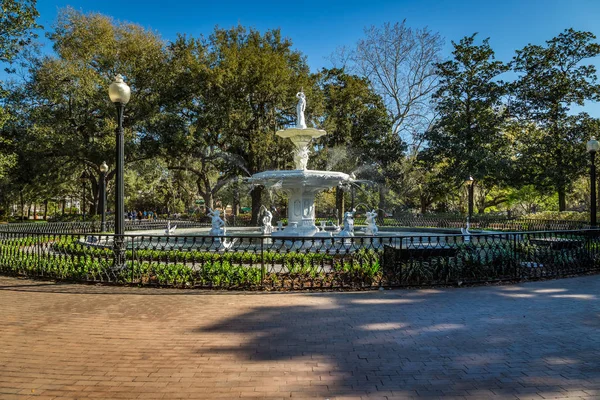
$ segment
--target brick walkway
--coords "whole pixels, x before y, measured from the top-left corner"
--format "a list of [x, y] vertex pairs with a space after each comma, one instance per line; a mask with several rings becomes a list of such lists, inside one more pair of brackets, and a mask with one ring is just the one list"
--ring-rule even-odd
[[283, 399], [310, 398], [333, 399], [351, 398], [404, 399], [408, 398], [483, 399], [600, 398], [600, 275], [508, 286], [432, 290], [347, 293], [242, 293], [145, 289], [75, 285], [0, 278], [0, 399], [59, 399], [92, 398], [120, 399], [239, 398]]

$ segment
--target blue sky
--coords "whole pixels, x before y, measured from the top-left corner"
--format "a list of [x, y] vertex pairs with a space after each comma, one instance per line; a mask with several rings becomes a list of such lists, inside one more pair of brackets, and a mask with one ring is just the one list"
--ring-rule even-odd
[[[451, 40], [457, 41], [464, 36], [478, 31], [481, 37], [490, 37], [490, 42], [500, 60], [509, 61], [516, 50], [530, 43], [541, 44], [569, 27], [600, 35], [600, 0], [396, 0], [294, 1], [256, 1], [224, 0], [219, 1], [185, 0], [176, 1], [136, 0], [119, 1], [107, 0], [38, 0], [39, 21], [47, 30], [51, 29], [59, 9], [69, 6], [84, 12], [94, 11], [111, 16], [118, 20], [136, 23], [159, 32], [164, 39], [173, 40], [178, 32], [194, 36], [210, 34], [216, 25], [227, 28], [239, 24], [263, 30], [271, 28], [281, 28], [283, 35], [292, 39], [295, 47], [307, 56], [309, 64], [313, 70], [331, 66], [327, 58], [337, 47], [355, 43], [362, 35], [365, 26], [405, 20], [410, 27], [427, 27], [440, 33], [446, 40], [445, 56], [449, 56], [451, 51]], [[590, 104], [584, 108], [593, 115], [600, 118], [600, 105]], [[595, 64], [600, 65], [600, 60], [595, 60]]]

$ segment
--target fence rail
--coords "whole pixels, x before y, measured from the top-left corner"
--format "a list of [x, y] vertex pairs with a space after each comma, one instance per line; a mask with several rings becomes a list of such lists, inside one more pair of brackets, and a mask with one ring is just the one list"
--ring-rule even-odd
[[[63, 233], [67, 234], [74, 233], [78, 233], [82, 234], [89, 233], [101, 233], [101, 227], [100, 221], [91, 221], [85, 222], [81, 221], [79, 222], [60, 222], [38, 223], [15, 223], [0, 225], [0, 231], [39, 233], [47, 233], [51, 234], [58, 233]], [[166, 229], [168, 223], [174, 226], [181, 228], [210, 227], [210, 223], [190, 220], [126, 220], [124, 230], [128, 231], [149, 230]], [[107, 221], [106, 226], [108, 231], [114, 231], [114, 221]]]
[[479, 234], [470, 236], [456, 235], [409, 236], [387, 235], [373, 237], [327, 238], [268, 237], [235, 235], [226, 237], [188, 236], [124, 235], [124, 264], [116, 263], [115, 235], [80, 232], [63, 233], [10, 231], [0, 227], [0, 273], [33, 277], [47, 277], [61, 280], [183, 287], [254, 289], [296, 289], [371, 288], [379, 286], [400, 287], [426, 285], [453, 285], [487, 281], [550, 278], [596, 271], [600, 263], [600, 230], [541, 231]]
[[[474, 217], [470, 223], [471, 230], [513, 231], [541, 231], [576, 230], [589, 228], [589, 223], [585, 221], [553, 220], [524, 219], [518, 218], [479, 217]], [[1, 231], [48, 233], [100, 233], [100, 221], [90, 221], [88, 222], [61, 222], [39, 223], [15, 223], [0, 225]], [[395, 228], [428, 228], [459, 229], [466, 227], [466, 219], [459, 217], [454, 218], [448, 217], [441, 218], [425, 216], [406, 216], [408, 217], [382, 218], [377, 219], [377, 226]], [[133, 231], [166, 229], [168, 223], [179, 228], [191, 228], [210, 227], [210, 219], [198, 220], [125, 220], [125, 231]], [[248, 220], [227, 216], [227, 227], [244, 227], [251, 226]], [[316, 218], [317, 226], [322, 223], [333, 224], [338, 222], [329, 218]], [[363, 226], [367, 224], [364, 217], [358, 216], [354, 218], [355, 226]], [[107, 221], [107, 231], [114, 231], [114, 221]]]

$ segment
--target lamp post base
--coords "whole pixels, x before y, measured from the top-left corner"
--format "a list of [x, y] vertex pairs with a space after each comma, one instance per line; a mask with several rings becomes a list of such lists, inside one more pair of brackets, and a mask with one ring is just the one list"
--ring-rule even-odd
[[126, 265], [126, 261], [125, 257], [126, 253], [125, 248], [124, 237], [120, 235], [115, 235], [113, 244], [114, 262], [113, 269], [117, 270], [121, 270], [125, 269]]

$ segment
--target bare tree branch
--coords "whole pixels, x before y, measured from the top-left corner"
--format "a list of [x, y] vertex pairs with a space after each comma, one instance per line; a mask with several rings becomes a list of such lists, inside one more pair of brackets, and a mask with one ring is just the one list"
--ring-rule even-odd
[[372, 26], [365, 29], [365, 38], [359, 40], [354, 50], [350, 51], [346, 48], [338, 49], [337, 53], [331, 57], [334, 65], [340, 65], [354, 72], [365, 76], [370, 80], [374, 90], [382, 96], [388, 109], [393, 125], [394, 133], [398, 134], [412, 148], [418, 148], [421, 143], [420, 137], [434, 117], [430, 101], [431, 96], [438, 86], [435, 63], [440, 62], [440, 52], [443, 45], [443, 40], [440, 35], [427, 29], [412, 29], [403, 22], [394, 24], [386, 23], [381, 27]]

